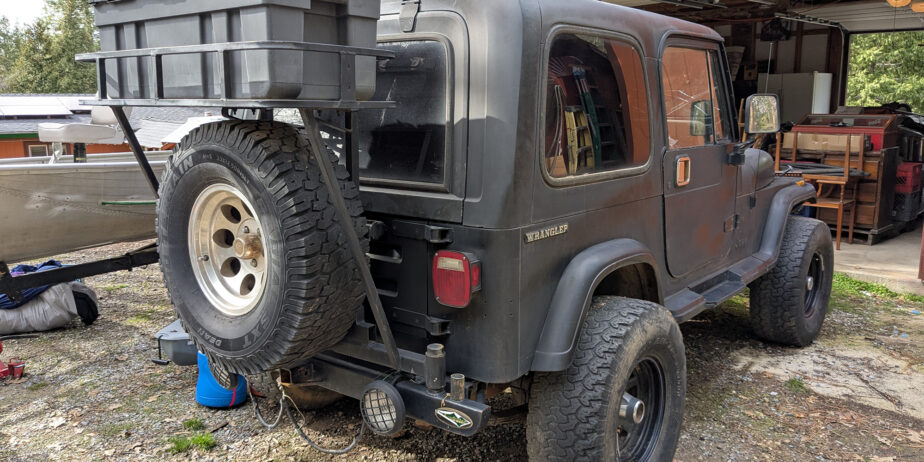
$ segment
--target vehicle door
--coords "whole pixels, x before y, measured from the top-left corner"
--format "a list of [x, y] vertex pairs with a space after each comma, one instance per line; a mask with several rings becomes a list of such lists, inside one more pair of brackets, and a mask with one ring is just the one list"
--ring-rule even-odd
[[693, 278], [706, 274], [718, 267], [731, 250], [736, 223], [735, 210], [737, 167], [728, 163], [728, 157], [733, 148], [729, 96], [718, 43], [686, 39], [667, 41], [661, 57], [661, 75], [666, 141], [663, 160], [664, 184], [665, 242], [668, 268], [671, 275], [678, 278], [686, 276]]

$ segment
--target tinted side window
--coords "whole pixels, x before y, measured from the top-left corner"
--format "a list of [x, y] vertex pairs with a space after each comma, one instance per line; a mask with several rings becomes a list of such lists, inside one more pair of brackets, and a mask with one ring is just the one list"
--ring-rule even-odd
[[627, 44], [616, 40], [581, 34], [560, 34], [553, 39], [550, 51], [547, 78], [544, 167], [551, 177], [560, 178], [638, 166], [646, 163], [650, 153], [650, 131], [645, 76], [640, 57], [634, 48]]
[[662, 79], [669, 149], [675, 149], [712, 144], [727, 137], [729, 133], [725, 88], [722, 83], [717, 53], [713, 51], [689, 48], [669, 47], [664, 52], [662, 59]]
[[398, 102], [395, 108], [359, 111], [358, 118], [360, 177], [430, 183], [443, 183], [446, 160], [446, 130], [448, 118], [447, 51], [441, 43], [429, 40], [380, 43], [378, 47], [394, 52], [396, 56], [391, 59], [379, 61], [374, 99]]

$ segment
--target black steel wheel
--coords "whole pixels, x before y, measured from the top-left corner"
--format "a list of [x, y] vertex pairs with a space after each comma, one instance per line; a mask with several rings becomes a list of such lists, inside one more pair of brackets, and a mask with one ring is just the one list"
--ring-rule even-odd
[[594, 297], [569, 369], [558, 373], [536, 373], [531, 387], [527, 425], [527, 449], [531, 460], [572, 461], [576, 460], [637, 461], [671, 460], [675, 451], [682, 423], [685, 388], [685, 360], [682, 336], [676, 322], [666, 309], [652, 302], [609, 296]]
[[750, 320], [753, 329], [758, 336], [771, 342], [794, 346], [807, 346], [819, 335], [827, 310], [832, 286], [834, 252], [829, 227], [822, 222], [810, 218], [791, 216], [788, 221], [776, 264], [770, 271], [750, 284]]
[[632, 370], [622, 396], [614, 436], [617, 446], [618, 460], [633, 461], [649, 459], [652, 451], [655, 449], [665, 412], [666, 396], [666, 378], [659, 361], [653, 357], [645, 357], [640, 360]]
[[812, 256], [807, 273], [805, 284], [805, 307], [804, 316], [811, 317], [819, 306], [818, 299], [822, 284], [823, 279], [827, 272], [820, 252], [816, 250]]

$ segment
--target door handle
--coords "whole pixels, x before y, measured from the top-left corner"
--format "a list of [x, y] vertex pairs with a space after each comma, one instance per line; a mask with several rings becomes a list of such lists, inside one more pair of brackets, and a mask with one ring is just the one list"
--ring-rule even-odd
[[676, 186], [680, 187], [688, 185], [690, 183], [691, 173], [691, 159], [687, 154], [676, 158], [676, 170], [675, 168], [676, 175], [675, 180]]

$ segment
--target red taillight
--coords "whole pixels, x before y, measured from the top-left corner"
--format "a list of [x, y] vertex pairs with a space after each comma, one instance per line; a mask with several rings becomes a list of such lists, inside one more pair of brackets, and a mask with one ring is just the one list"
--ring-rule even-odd
[[480, 263], [469, 254], [453, 251], [441, 250], [436, 253], [433, 262], [433, 286], [436, 299], [443, 305], [460, 308], [467, 306], [470, 302], [472, 293], [480, 289], [481, 281]]

